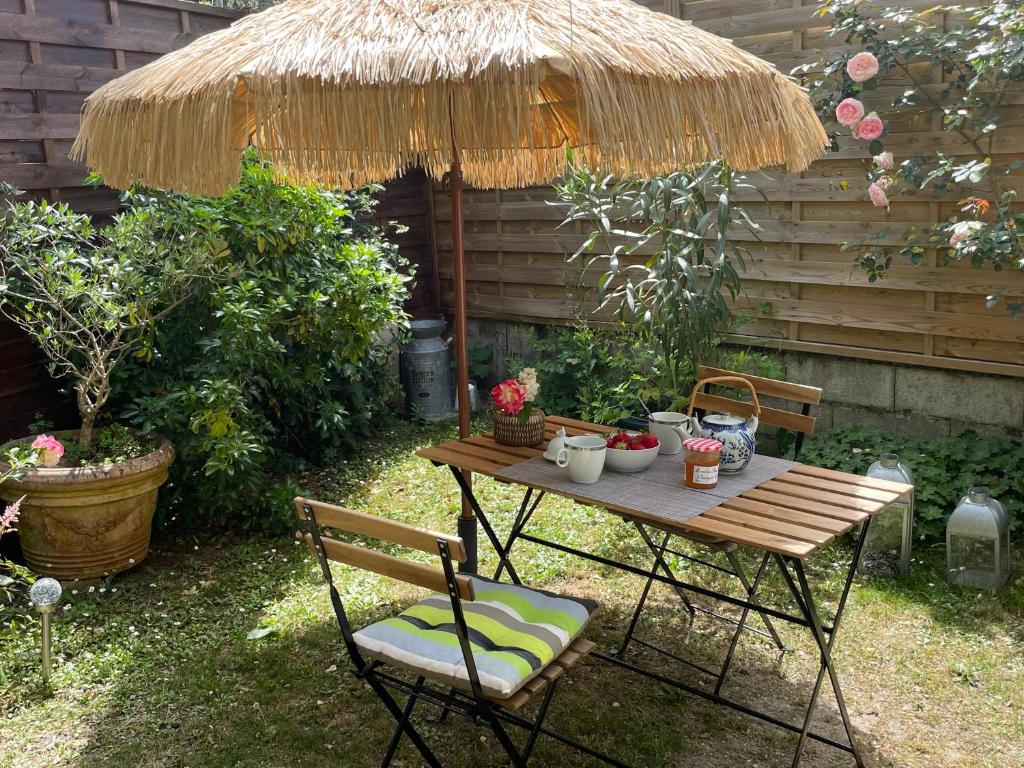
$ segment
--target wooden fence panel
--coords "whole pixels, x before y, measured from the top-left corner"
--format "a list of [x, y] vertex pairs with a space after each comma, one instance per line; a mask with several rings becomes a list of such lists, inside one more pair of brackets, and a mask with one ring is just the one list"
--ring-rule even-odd
[[[1010, 296], [1024, 296], [1024, 272], [975, 270], [964, 264], [942, 266], [933, 252], [922, 267], [896, 264], [887, 280], [872, 284], [852, 266], [853, 255], [840, 249], [841, 243], [877, 237], [881, 244], [897, 245], [907, 226], [932, 223], [954, 211], [958, 195], [929, 192], [897, 199], [889, 212], [870, 206], [864, 172], [870, 159], [864, 142], [841, 137], [838, 149], [798, 176], [776, 170], [752, 175], [771, 203], [767, 207], [753, 194], [746, 196], [763, 229], [760, 242], [738, 231], [752, 253], [739, 310], [751, 320], [733, 340], [778, 348], [1024, 377], [1024, 321], [1011, 320], [1003, 310], [986, 310], [983, 298], [995, 287]], [[505, 191], [467, 191], [465, 213], [469, 310], [473, 316], [559, 323], [593, 309], [595, 277], [565, 262], [584, 237], [580, 226], [557, 228], [563, 217], [548, 188]], [[827, 36], [816, 0], [642, 0], [641, 4], [689, 20], [776, 64], [784, 72], [816, 58], [816, 49], [842, 50], [842, 41]], [[885, 147], [899, 156], [940, 148], [954, 154], [963, 147], [956, 136], [942, 131], [938, 114], [903, 114], [891, 119]], [[447, 194], [434, 186], [440, 294], [443, 305], [451, 307], [450, 206]], [[1024, 157], [1024, 108], [1009, 106], [993, 158], [996, 168]], [[871, 94], [871, 103], [889, 103], [904, 83], [894, 76]], [[939, 74], [926, 67], [915, 73], [935, 91], [942, 89]], [[903, 4], [922, 9], [934, 6], [934, 0], [904, 0]]]

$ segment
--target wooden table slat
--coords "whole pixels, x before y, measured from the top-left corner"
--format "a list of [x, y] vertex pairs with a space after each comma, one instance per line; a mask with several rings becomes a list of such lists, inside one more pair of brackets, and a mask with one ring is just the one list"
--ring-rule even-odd
[[746, 545], [792, 557], [805, 558], [817, 549], [816, 545], [784, 536], [756, 530], [707, 517], [706, 514], [695, 517], [680, 525], [683, 529], [720, 537], [738, 544]]
[[472, 445], [477, 445], [488, 448], [492, 448], [499, 447], [506, 452], [515, 456], [523, 460], [529, 459], [542, 454], [546, 448], [546, 441], [539, 446], [535, 447], [524, 447], [504, 446], [499, 444], [491, 437], [482, 435], [468, 437], [463, 441]]
[[850, 527], [861, 522], [869, 516], [866, 512], [838, 507], [809, 499], [795, 498], [779, 493], [756, 488], [741, 494], [739, 498], [765, 502], [782, 507], [833, 518], [848, 523]]
[[830, 534], [820, 530], [761, 516], [757, 514], [721, 506], [704, 512], [702, 517], [721, 520], [768, 533], [779, 534], [818, 545], [830, 542], [834, 537]]
[[838, 535], [844, 533], [850, 529], [852, 523], [822, 515], [800, 511], [742, 497], [738, 497], [727, 502], [722, 506], [742, 511], [755, 513], [764, 517], [793, 523], [827, 532], [834, 535]]
[[[502, 467], [506, 467], [524, 460], [521, 456], [509, 452], [506, 447], [496, 444], [491, 446], [472, 444], [460, 441], [443, 444], [442, 449], [474, 458], [484, 459], [492, 462]], [[536, 451], [534, 455], [540, 455]]]
[[492, 476], [498, 471], [504, 468], [504, 465], [499, 465], [483, 459], [477, 459], [467, 455], [452, 452], [441, 447], [422, 449], [416, 454], [431, 461], [432, 461]]
[[899, 498], [901, 494], [896, 492], [846, 483], [793, 472], [787, 472], [776, 477], [775, 480], [792, 483], [826, 491], [848, 495], [888, 504]]
[[800, 465], [792, 470], [794, 473], [814, 476], [860, 486], [895, 492], [901, 494], [907, 493], [914, 489], [912, 485], [874, 478], [870, 478], [840, 471], [807, 465]]
[[880, 502], [839, 493], [834, 493], [778, 480], [771, 480], [761, 484], [758, 488], [779, 493], [785, 495], [821, 502], [835, 506], [843, 507], [868, 513], [870, 515], [876, 514], [886, 505]]

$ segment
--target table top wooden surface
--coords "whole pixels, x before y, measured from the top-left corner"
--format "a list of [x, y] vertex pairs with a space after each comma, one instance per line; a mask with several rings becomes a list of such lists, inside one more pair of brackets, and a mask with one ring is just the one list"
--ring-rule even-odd
[[[681, 533], [699, 535], [802, 559], [809, 556], [822, 546], [843, 535], [911, 490], [913, 486], [804, 465], [799, 466], [683, 523], [657, 517], [624, 507], [614, 508], [586, 497], [584, 485], [578, 495], [527, 482], [523, 485], [569, 497], [581, 503], [604, 507], [620, 515]], [[546, 417], [545, 442], [535, 447], [513, 447], [497, 444], [490, 434], [475, 436], [422, 449], [416, 454], [433, 462], [493, 477], [508, 466], [541, 455], [559, 428], [564, 427], [568, 435], [616, 432], [616, 428], [550, 415]], [[680, 466], [680, 494], [689, 492], [682, 484], [682, 470]]]

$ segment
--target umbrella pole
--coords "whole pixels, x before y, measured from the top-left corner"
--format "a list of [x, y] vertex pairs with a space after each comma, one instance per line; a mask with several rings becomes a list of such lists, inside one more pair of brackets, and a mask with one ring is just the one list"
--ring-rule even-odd
[[[470, 435], [470, 402], [468, 380], [468, 337], [463, 232], [463, 179], [458, 147], [453, 135], [453, 157], [449, 176], [452, 216], [452, 247], [454, 298], [455, 348], [458, 404], [458, 421], [460, 439]], [[477, 573], [477, 519], [467, 497], [463, 492], [462, 499], [462, 512], [458, 522], [458, 533], [466, 546], [467, 560], [458, 567], [462, 572]], [[471, 474], [466, 470], [463, 474], [467, 484], [467, 488], [471, 488]]]

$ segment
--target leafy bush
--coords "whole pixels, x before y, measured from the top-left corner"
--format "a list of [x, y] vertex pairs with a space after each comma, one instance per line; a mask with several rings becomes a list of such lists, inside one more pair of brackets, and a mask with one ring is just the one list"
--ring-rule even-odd
[[239, 514], [250, 527], [275, 528], [288, 508], [278, 502], [270, 475], [286, 473], [307, 459], [323, 460], [356, 444], [387, 411], [384, 406], [398, 385], [387, 369], [388, 345], [406, 321], [401, 304], [407, 296], [405, 264], [379, 230], [361, 221], [375, 203], [368, 192], [347, 194], [276, 184], [267, 164], [249, 156], [239, 186], [217, 199], [133, 195], [131, 201], [136, 208], [156, 209], [175, 203], [215, 222], [227, 245], [231, 277], [211, 284], [160, 322], [118, 384], [122, 412], [146, 432], [164, 432], [174, 441], [179, 454], [167, 497], [179, 518], [218, 522]]
[[961, 498], [972, 485], [987, 485], [993, 497], [999, 499], [1009, 510], [1012, 536], [1024, 534], [1024, 453], [1024, 443], [1006, 438], [984, 437], [968, 432], [951, 438], [898, 438], [867, 428], [848, 428], [808, 438], [799, 459], [808, 464], [861, 474], [884, 452], [895, 452], [914, 473], [916, 492], [915, 535], [928, 540], [943, 540], [948, 518]]
[[[140, 348], [145, 334], [189, 297], [220, 268], [221, 247], [216, 226], [176, 204], [122, 212], [107, 226], [95, 227], [90, 216], [72, 211], [65, 203], [10, 202], [5, 216], [0, 216], [0, 311], [28, 333], [48, 358], [51, 375], [71, 378], [81, 419], [80, 441], [83, 457], [88, 459], [95, 420], [111, 395], [111, 378], [127, 357]], [[6, 185], [1, 191], [11, 194], [18, 191]]]
[[[527, 364], [536, 368], [541, 386], [537, 404], [548, 413], [572, 416], [599, 423], [611, 424], [623, 417], [643, 415], [645, 405], [650, 411], [685, 409], [694, 383], [695, 371], [692, 367], [677, 368], [678, 383], [663, 369], [661, 357], [641, 333], [629, 327], [613, 328], [596, 328], [578, 319], [572, 326], [548, 328], [546, 334], [536, 342], [533, 354], [525, 359], [509, 359], [509, 369], [514, 372]], [[772, 359], [762, 354], [723, 348], [715, 344], [708, 363], [735, 370], [768, 377], [781, 378], [782, 372]]]

